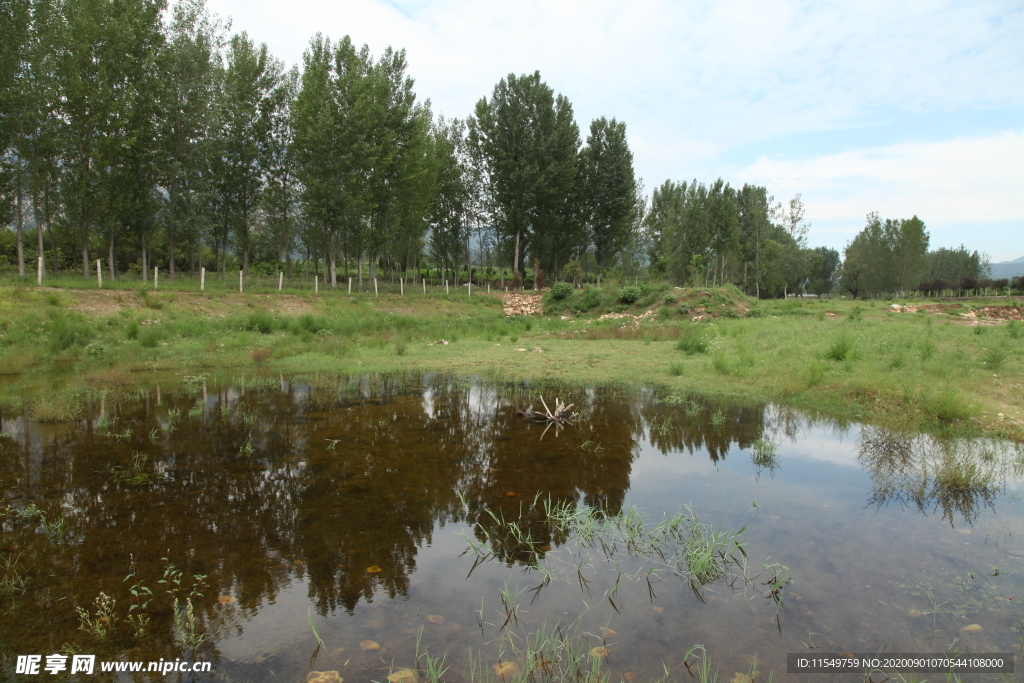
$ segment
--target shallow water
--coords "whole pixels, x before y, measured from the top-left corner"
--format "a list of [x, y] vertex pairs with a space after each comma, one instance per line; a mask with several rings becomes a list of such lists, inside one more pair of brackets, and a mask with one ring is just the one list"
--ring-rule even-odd
[[[78, 422], [39, 423], [26, 411], [0, 414], [0, 507], [0, 578], [22, 579], [0, 596], [0, 657], [9, 673], [18, 655], [79, 652], [107, 661], [211, 661], [211, 672], [196, 679], [304, 681], [310, 671], [339, 671], [347, 682], [384, 681], [393, 670], [426, 666], [424, 655], [446, 656], [444, 681], [495, 677], [494, 665], [509, 661], [523, 675], [530, 635], [546, 629], [565, 647], [607, 655], [588, 661], [614, 680], [690, 679], [683, 657], [700, 643], [724, 681], [757, 668], [760, 680], [853, 680], [846, 676], [786, 674], [786, 652], [1016, 652], [1018, 671], [1024, 666], [1024, 452], [1010, 444], [900, 435], [861, 425], [836, 425], [775, 406], [666, 402], [649, 390], [499, 384], [430, 376], [235, 380], [217, 385], [201, 376], [176, 385], [91, 395]], [[677, 562], [679, 543], [637, 550], [609, 527], [590, 542], [552, 527], [543, 502], [585, 504], [610, 519], [645, 517], [647, 529], [684, 510], [711, 529], [739, 531], [743, 546], [717, 579], [701, 585]], [[586, 419], [560, 432], [518, 418], [516, 407], [541, 408], [539, 396], [575, 403]], [[774, 457], [754, 462], [757, 439], [778, 444]], [[962, 680], [1018, 680], [1012, 676], [965, 675]], [[105, 615], [97, 598], [100, 591], [114, 601]], [[969, 471], [974, 486], [951, 477]]]

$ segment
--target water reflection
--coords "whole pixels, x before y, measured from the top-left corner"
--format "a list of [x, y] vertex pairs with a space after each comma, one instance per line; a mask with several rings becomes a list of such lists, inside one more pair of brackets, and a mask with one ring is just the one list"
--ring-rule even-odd
[[869, 503], [878, 506], [894, 503], [915, 508], [923, 513], [937, 511], [953, 526], [960, 518], [968, 525], [975, 523], [982, 508], [994, 509], [998, 494], [1005, 489], [1008, 478], [1020, 478], [1024, 472], [1024, 453], [1020, 445], [984, 439], [939, 439], [932, 436], [901, 433], [865, 425], [860, 432], [859, 458], [870, 476], [874, 487]]
[[[377, 601], [413, 600], [417, 562], [442, 529], [462, 525], [503, 564], [527, 571], [540, 558], [572, 540], [547, 518], [541, 498], [555, 505], [577, 502], [615, 516], [626, 510], [637, 460], [645, 453], [705, 455], [716, 468], [738, 457], [748, 459], [758, 440], [797, 443], [812, 428], [843, 436], [851, 426], [824, 422], [778, 406], [718, 404], [693, 397], [670, 405], [650, 391], [485, 383], [438, 375], [337, 377], [325, 375], [301, 379], [249, 378], [218, 385], [198, 376], [176, 386], [97, 394], [84, 403], [81, 420], [62, 423], [33, 422], [26, 410], [0, 414], [0, 482], [6, 514], [0, 517], [0, 559], [26, 580], [24, 588], [3, 594], [3, 653], [55, 652], [68, 645], [150, 659], [181, 657], [181, 640], [171, 627], [173, 598], [168, 585], [158, 583], [173, 563], [190, 582], [200, 575], [207, 586], [194, 606], [208, 633], [238, 636], [252, 619], [298, 585], [306, 591], [313, 613], [326, 617], [340, 611], [349, 615]], [[873, 484], [864, 502], [877, 508], [894, 503], [926, 513], [937, 511], [951, 524], [974, 523], [983, 509], [994, 511], [1008, 480], [1023, 476], [1021, 448], [988, 441], [948, 441], [861, 427], [855, 456]], [[521, 421], [514, 410], [539, 404], [540, 392], [575, 403], [583, 415], [578, 428], [542, 436], [544, 426]], [[75, 607], [90, 610], [99, 591], [116, 599], [122, 620], [116, 638], [100, 643], [81, 630]], [[152, 623], [143, 635], [126, 626], [132, 574], [157, 596], [141, 611]], [[514, 520], [532, 542], [527, 544], [498, 520]], [[118, 475], [136, 468], [138, 477]]]

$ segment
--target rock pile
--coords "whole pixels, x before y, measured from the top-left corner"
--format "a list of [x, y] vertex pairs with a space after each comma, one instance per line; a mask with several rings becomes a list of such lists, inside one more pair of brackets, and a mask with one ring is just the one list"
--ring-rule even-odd
[[542, 295], [536, 295], [512, 292], [502, 295], [503, 303], [503, 308], [505, 316], [520, 315], [531, 315], [542, 312], [543, 308], [542, 299]]

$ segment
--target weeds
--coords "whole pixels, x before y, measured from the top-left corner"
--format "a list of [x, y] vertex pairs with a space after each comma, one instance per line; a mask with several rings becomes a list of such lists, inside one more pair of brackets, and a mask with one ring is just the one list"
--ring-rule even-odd
[[752, 462], [759, 467], [774, 469], [777, 465], [777, 451], [779, 443], [763, 437], [759, 437], [752, 445]]
[[853, 343], [848, 335], [843, 334], [836, 338], [828, 348], [824, 356], [826, 360], [841, 362], [845, 361], [851, 357], [853, 347]]
[[988, 370], [995, 371], [1003, 367], [1008, 355], [1005, 349], [1001, 346], [993, 345], [984, 349], [981, 358], [983, 366]]
[[0, 598], [9, 598], [24, 592], [27, 581], [18, 569], [18, 565], [20, 558], [20, 553], [16, 554], [8, 554], [0, 563]]
[[80, 607], [76, 607], [80, 624], [79, 628], [99, 640], [105, 640], [114, 628], [117, 618], [115, 611], [115, 600], [100, 591], [94, 602], [95, 614]]
[[153, 472], [146, 472], [145, 468], [148, 461], [148, 455], [135, 450], [132, 454], [129, 464], [126, 466], [115, 466], [111, 468], [114, 481], [131, 485], [140, 485], [149, 484], [156, 480], [156, 474]]

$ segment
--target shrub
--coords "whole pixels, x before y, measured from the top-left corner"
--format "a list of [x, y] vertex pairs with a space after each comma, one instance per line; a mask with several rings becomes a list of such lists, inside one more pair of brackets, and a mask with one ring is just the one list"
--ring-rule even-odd
[[588, 288], [578, 300], [577, 305], [580, 310], [584, 311], [588, 311], [600, 305], [601, 301], [601, 295], [598, 289]]
[[982, 357], [982, 362], [985, 368], [992, 370], [998, 370], [1005, 363], [1007, 356], [1006, 352], [1002, 347], [992, 346], [984, 350]]
[[681, 333], [676, 345], [677, 350], [683, 351], [688, 355], [703, 354], [709, 352], [709, 345], [703, 330], [695, 327], [685, 327], [681, 329]]
[[663, 300], [666, 305], [670, 305], [674, 304], [677, 300], [677, 298], [674, 294], [668, 293], [663, 296]]
[[637, 301], [642, 295], [641, 289], [636, 286], [627, 286], [621, 290], [619, 297], [620, 301], [627, 304], [631, 304]]
[[49, 327], [50, 343], [54, 350], [61, 351], [66, 350], [74, 346], [83, 346], [89, 343], [94, 334], [94, 329], [82, 319], [60, 313], [53, 315]]
[[573, 291], [572, 285], [566, 282], [557, 282], [552, 287], [550, 295], [553, 300], [558, 301], [562, 300], [572, 295]]
[[767, 312], [759, 303], [753, 307], [747, 312], [747, 317], [752, 318], [763, 318], [768, 316]]
[[974, 412], [971, 406], [962, 398], [960, 394], [949, 388], [940, 394], [926, 397], [922, 401], [924, 410], [941, 424], [949, 424], [970, 418]]
[[154, 348], [160, 342], [161, 335], [159, 330], [152, 326], [148, 326], [138, 332], [138, 340], [143, 347]]
[[270, 350], [265, 347], [254, 347], [251, 351], [251, 356], [254, 362], [258, 364], [264, 362], [270, 358]]
[[273, 331], [274, 321], [271, 315], [265, 311], [258, 311], [249, 314], [246, 325], [246, 329], [253, 331], [257, 331], [263, 334], [269, 334]]
[[669, 374], [677, 377], [683, 375], [684, 371], [684, 366], [682, 362], [674, 361], [670, 363], [669, 370]]
[[833, 341], [825, 353], [825, 359], [840, 362], [847, 360], [852, 355], [853, 343], [851, 339], [846, 335], [841, 335]]

